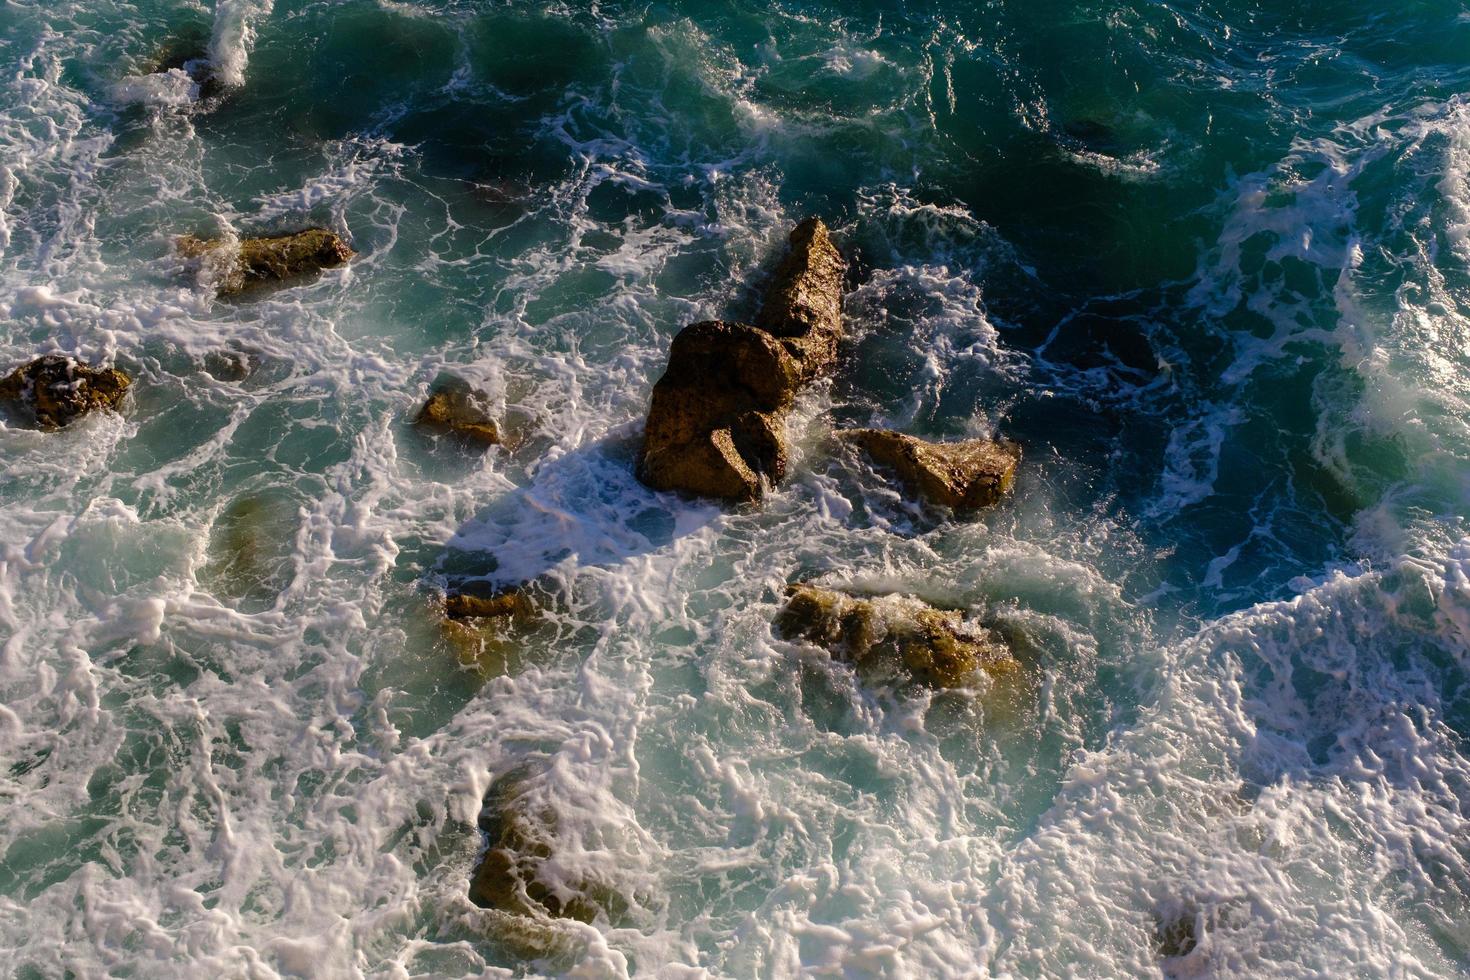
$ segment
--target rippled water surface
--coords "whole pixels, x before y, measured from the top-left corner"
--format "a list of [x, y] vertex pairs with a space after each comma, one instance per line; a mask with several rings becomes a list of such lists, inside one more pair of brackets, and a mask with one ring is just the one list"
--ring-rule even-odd
[[[17, 977], [864, 976], [1454, 977], [1470, 969], [1470, 16], [1459, 2], [755, 2], [533, 3], [510, 0], [9, 0], [0, 19], [0, 369], [53, 350], [122, 367], [136, 379], [126, 410], [46, 433], [0, 425], [0, 973]], [[748, 318], [790, 226], [809, 213], [824, 217], [851, 265], [840, 369], [797, 401], [790, 479], [758, 508], [723, 508], [648, 491], [631, 474], [650, 391], [680, 326], [707, 317]], [[965, 608], [1014, 639], [1026, 677], [1009, 695], [877, 685], [770, 627], [786, 582], [801, 578]], [[555, 949], [530, 951], [467, 897], [482, 799], [497, 778], [529, 771], [558, 838], [554, 873], [620, 896], [616, 916], [565, 924]], [[1013, 496], [974, 519], [941, 519], [913, 508], [882, 476], [831, 454], [832, 425], [885, 425], [932, 438], [1003, 434], [1026, 451]], [[277, 233], [310, 225], [339, 230], [360, 255], [317, 279], [221, 300], [182, 267], [174, 236]], [[477, 577], [498, 584], [540, 579], [552, 597], [541, 623], [474, 653], [439, 624], [442, 590]], [[432, 385], [450, 375], [484, 388], [520, 444], [482, 456], [410, 424]], [[149, 70], [177, 50], [209, 59], [219, 90]]]

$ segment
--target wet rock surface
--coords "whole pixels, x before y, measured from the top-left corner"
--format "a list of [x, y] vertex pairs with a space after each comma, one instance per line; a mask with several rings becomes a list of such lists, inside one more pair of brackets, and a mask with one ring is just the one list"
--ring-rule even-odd
[[499, 426], [487, 409], [487, 400], [483, 394], [462, 384], [446, 383], [436, 387], [416, 417], [415, 424], [425, 431], [450, 434], [470, 444], [486, 447], [502, 444], [502, 434]]
[[17, 368], [0, 380], [0, 402], [5, 402], [14, 416], [39, 428], [50, 429], [60, 428], [80, 417], [100, 409], [119, 411], [132, 379], [116, 368], [94, 368], [64, 355], [45, 355]]
[[883, 657], [895, 658], [914, 679], [940, 688], [961, 687], [982, 671], [990, 675], [1009, 674], [1020, 668], [1010, 650], [986, 627], [966, 620], [960, 611], [939, 609], [911, 596], [858, 596], [807, 584], [788, 586], [786, 603], [774, 625], [786, 639], [811, 641], [862, 670], [876, 667]]
[[685, 327], [672, 343], [667, 370], [654, 389], [638, 469], [639, 478], [650, 487], [734, 501], [759, 499], [766, 485], [784, 478], [787, 462], [784, 418], [799, 387], [832, 367], [842, 330], [840, 306], [843, 263], [820, 220], [809, 218], [792, 233], [790, 251], [776, 271], [756, 326], [712, 320]]
[[501, 620], [507, 623], [523, 621], [536, 616], [537, 605], [524, 587], [514, 586], [491, 591], [480, 592], [467, 590], [450, 592], [445, 598], [445, 615], [452, 620]]
[[841, 301], [845, 263], [832, 242], [826, 225], [817, 218], [809, 218], [797, 226], [789, 237], [790, 249], [774, 273], [754, 325], [779, 338], [800, 366], [802, 383], [833, 369], [843, 331]]
[[1012, 444], [986, 439], [975, 439], [952, 442], [931, 442], [893, 431], [877, 429], [840, 430], [836, 435], [839, 441], [857, 447], [876, 463], [892, 470], [909, 490], [929, 503], [961, 511], [969, 511], [994, 505], [1011, 488], [1020, 456], [1020, 449]]
[[172, 71], [180, 71], [189, 77], [197, 86], [200, 99], [207, 100], [219, 95], [223, 87], [209, 55], [207, 32], [201, 30], [180, 35], [166, 42], [151, 61], [144, 66], [143, 74], [160, 74]]
[[220, 295], [237, 294], [252, 286], [272, 282], [285, 282], [344, 264], [356, 254], [342, 237], [327, 229], [311, 228], [302, 231], [283, 235], [242, 239], [236, 245], [222, 239], [203, 239], [190, 235], [182, 236], [175, 241], [178, 252], [184, 258], [197, 261], [205, 278], [213, 281]]
[[639, 468], [640, 480], [658, 490], [677, 490], [729, 500], [751, 500], [761, 495], [764, 480], [781, 480], [787, 465], [782, 420], [797, 386], [799, 367], [780, 342], [763, 331], [748, 325], [709, 320], [686, 328], [673, 340], [668, 367], [653, 393]]
[[529, 919], [565, 918], [587, 923], [617, 915], [625, 905], [613, 890], [599, 883], [581, 880], [557, 862], [559, 820], [554, 809], [537, 799], [534, 773], [523, 767], [495, 780], [486, 796], [478, 823], [489, 845], [474, 870], [469, 885], [469, 899], [478, 906]]

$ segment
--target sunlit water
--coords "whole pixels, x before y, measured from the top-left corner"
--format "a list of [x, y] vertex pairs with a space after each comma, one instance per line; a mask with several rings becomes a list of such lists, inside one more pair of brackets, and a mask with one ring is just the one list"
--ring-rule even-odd
[[[13, 0], [0, 9], [0, 368], [54, 349], [121, 366], [136, 378], [128, 410], [49, 433], [0, 427], [0, 973], [24, 977], [683, 976], [1449, 976], [1470, 960], [1470, 249], [1470, 18], [1460, 3], [751, 3], [720, 0], [552, 5], [474, 0]], [[646, 491], [631, 472], [649, 392], [678, 328], [701, 317], [749, 317], [788, 228], [808, 213], [825, 217], [854, 268], [841, 369], [797, 404], [790, 480], [756, 509], [723, 509]], [[1027, 668], [1022, 697], [870, 686], [819, 651], [772, 635], [782, 587], [793, 579], [921, 595], [1005, 627]], [[627, 896], [617, 921], [569, 925], [571, 946], [540, 961], [503, 943], [465, 893], [483, 839], [474, 824], [490, 781], [529, 763], [558, 822], [560, 868]], [[1014, 496], [973, 520], [938, 520], [827, 448], [833, 424], [883, 424], [930, 437], [1003, 434], [1026, 448]], [[173, 235], [288, 231], [311, 223], [337, 228], [361, 255], [318, 279], [225, 302], [181, 269]], [[542, 577], [557, 595], [542, 623], [465, 668], [434, 607], [444, 587], [478, 575], [499, 583]], [[412, 415], [442, 374], [481, 385], [525, 436], [515, 452], [473, 453], [413, 430]], [[226, 87], [202, 106], [186, 75], [139, 76], [179, 38], [207, 50]]]

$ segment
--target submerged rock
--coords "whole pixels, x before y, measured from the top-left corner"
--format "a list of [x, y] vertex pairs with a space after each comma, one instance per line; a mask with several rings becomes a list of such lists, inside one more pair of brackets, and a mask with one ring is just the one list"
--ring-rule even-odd
[[712, 320], [688, 326], [672, 342], [667, 370], [655, 386], [638, 465], [638, 478], [656, 490], [674, 490], [732, 501], [746, 501], [760, 498], [766, 484], [780, 481], [786, 470], [785, 416], [799, 387], [832, 366], [841, 334], [841, 298], [842, 262], [820, 219], [808, 219], [791, 234], [791, 250], [776, 271], [756, 326]]
[[477, 906], [531, 919], [565, 918], [590, 924], [600, 916], [611, 918], [626, 908], [626, 903], [611, 889], [601, 883], [579, 880], [556, 865], [558, 820], [556, 812], [536, 799], [531, 773], [519, 769], [497, 779], [487, 793], [478, 823], [489, 844], [469, 882], [469, 898]]
[[144, 66], [143, 74], [162, 74], [172, 71], [178, 71], [188, 76], [195, 84], [200, 99], [211, 99], [220, 93], [223, 87], [209, 54], [207, 34], [191, 34], [175, 37], [163, 46], [151, 62]]
[[800, 367], [783, 345], [768, 333], [748, 325], [709, 320], [686, 327], [673, 341], [667, 370], [654, 389], [638, 471], [640, 480], [657, 490], [677, 490], [729, 500], [751, 500], [761, 495], [764, 480], [777, 481], [785, 475], [786, 461], [783, 417], [790, 404], [800, 376]]
[[986, 627], [967, 621], [960, 611], [939, 609], [909, 596], [860, 597], [807, 584], [793, 584], [787, 589], [788, 601], [776, 619], [776, 627], [785, 638], [808, 640], [862, 669], [872, 666], [883, 656], [895, 657], [915, 679], [942, 688], [962, 686], [979, 671], [994, 675], [1012, 673], [1020, 667], [1011, 652]]
[[483, 394], [466, 386], [455, 384], [442, 384], [433, 391], [415, 419], [415, 424], [423, 429], [452, 434], [468, 442], [487, 447], [500, 444], [502, 440], [499, 426], [485, 408]]
[[45, 429], [59, 428], [82, 416], [98, 409], [119, 410], [132, 379], [116, 368], [93, 368], [67, 356], [51, 354], [40, 357], [14, 370], [0, 381], [0, 402], [10, 403], [38, 427]]
[[973, 439], [956, 442], [936, 443], [892, 431], [875, 429], [857, 429], [837, 432], [837, 439], [859, 447], [876, 463], [891, 468], [905, 485], [931, 503], [963, 511], [994, 505], [1012, 486], [1021, 450], [1012, 444], [986, 439]]
[[215, 283], [220, 296], [238, 293], [250, 286], [272, 281], [287, 281], [346, 263], [356, 254], [343, 238], [331, 231], [319, 227], [283, 235], [242, 239], [237, 244], [221, 239], [202, 239], [191, 235], [181, 236], [175, 243], [183, 258], [199, 260], [202, 269]]
[[280, 593], [289, 587], [294, 576], [293, 554], [295, 541], [300, 525], [300, 501], [282, 487], [239, 495], [216, 516], [210, 535], [209, 559], [202, 571], [204, 579], [214, 591], [250, 611], [261, 611], [274, 605]]
[[825, 224], [818, 218], [809, 218], [795, 228], [789, 238], [790, 250], [775, 272], [754, 325], [779, 338], [801, 367], [801, 380], [805, 382], [831, 369], [835, 363], [838, 345], [843, 333], [841, 298], [845, 264], [831, 240]]

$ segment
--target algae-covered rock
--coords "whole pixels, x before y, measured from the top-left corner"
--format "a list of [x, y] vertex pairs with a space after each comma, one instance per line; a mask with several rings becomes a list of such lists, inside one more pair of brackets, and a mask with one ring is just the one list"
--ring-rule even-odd
[[748, 325], [711, 320], [684, 328], [671, 345], [668, 369], [654, 389], [638, 471], [641, 481], [658, 490], [676, 490], [728, 500], [751, 500], [762, 494], [763, 480], [776, 481], [784, 476], [786, 465], [784, 418], [801, 374], [797, 363], [775, 337]]
[[800, 365], [803, 383], [829, 370], [835, 364], [838, 345], [843, 333], [841, 306], [842, 287], [845, 265], [823, 221], [810, 217], [795, 228], [789, 237], [790, 249], [774, 274], [754, 325], [779, 338]]
[[858, 429], [837, 432], [838, 439], [858, 447], [877, 463], [893, 470], [904, 485], [931, 503], [961, 511], [972, 510], [993, 505], [1011, 488], [1020, 455], [1019, 448], [1012, 444], [986, 439], [975, 439], [953, 442], [930, 442], [897, 432], [875, 429]]
[[910, 596], [861, 597], [806, 584], [794, 584], [787, 589], [787, 603], [776, 619], [776, 627], [785, 638], [808, 640], [863, 669], [885, 656], [895, 657], [915, 679], [942, 688], [962, 686], [980, 671], [993, 675], [1012, 673], [1019, 665], [1007, 647], [986, 627], [966, 620], [960, 611], [939, 609]]
[[422, 429], [453, 435], [468, 443], [486, 447], [500, 444], [502, 440], [500, 428], [486, 408], [483, 394], [461, 384], [446, 383], [439, 386], [433, 391], [415, 419], [415, 424]]
[[84, 415], [99, 409], [119, 410], [132, 379], [116, 368], [94, 368], [66, 356], [53, 354], [40, 357], [14, 370], [0, 381], [0, 402], [8, 403], [15, 414], [43, 429], [59, 428]]
[[242, 239], [237, 244], [221, 239], [202, 239], [188, 234], [175, 240], [178, 253], [186, 259], [197, 260], [205, 277], [214, 283], [220, 295], [236, 294], [251, 286], [274, 281], [287, 281], [346, 263], [356, 254], [342, 237], [327, 229], [311, 228], [302, 231], [283, 235]]

